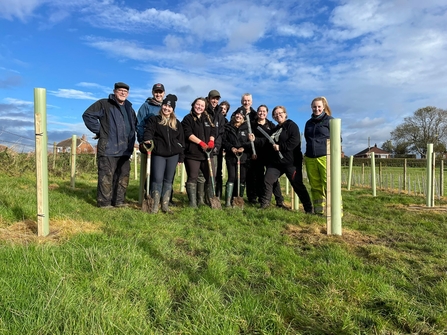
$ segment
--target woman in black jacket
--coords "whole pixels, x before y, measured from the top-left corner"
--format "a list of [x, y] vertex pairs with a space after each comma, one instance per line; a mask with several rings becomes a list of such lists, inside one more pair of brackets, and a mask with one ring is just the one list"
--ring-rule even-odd
[[174, 112], [177, 99], [175, 95], [168, 94], [163, 101], [158, 115], [151, 116], [146, 122], [143, 139], [146, 145], [155, 145], [152, 151], [151, 166], [151, 183], [152, 197], [154, 201], [152, 210], [152, 213], [157, 213], [160, 200], [162, 196], [162, 212], [170, 212], [169, 205], [170, 196], [172, 191], [172, 186], [177, 164], [183, 162], [184, 134], [181, 123], [177, 120]]
[[[306, 188], [303, 183], [302, 170], [300, 165], [297, 169], [294, 164], [296, 163], [295, 155], [301, 154], [301, 142], [299, 128], [293, 121], [287, 119], [287, 112], [285, 106], [276, 106], [271, 113], [274, 119], [278, 124], [273, 130], [271, 135], [276, 144], [266, 146], [266, 154], [268, 158], [268, 164], [264, 179], [265, 192], [262, 198], [261, 204], [261, 208], [267, 208], [270, 204], [274, 184], [282, 174], [286, 175], [296, 193], [300, 199], [306, 213], [312, 213], [312, 204]], [[282, 159], [279, 154], [282, 153]]]
[[191, 112], [183, 118], [182, 123], [186, 143], [185, 150], [185, 167], [187, 174], [186, 188], [189, 200], [189, 207], [197, 207], [197, 181], [200, 170], [205, 178], [206, 184], [210, 186], [208, 190], [211, 199], [213, 197], [212, 190], [213, 186], [209, 181], [210, 175], [207, 160], [206, 150], [211, 149], [211, 157], [214, 146], [214, 141], [216, 134], [216, 129], [210, 117], [206, 111], [206, 99], [202, 97], [195, 99], [191, 105]]
[[[247, 195], [250, 203], [255, 204], [261, 201], [264, 194], [264, 180], [265, 170], [268, 163], [265, 146], [270, 144], [257, 127], [261, 127], [270, 136], [276, 126], [273, 122], [267, 119], [268, 113], [268, 107], [265, 105], [260, 105], [257, 109], [257, 115], [255, 119], [252, 123], [252, 130], [254, 135], [258, 139], [255, 144], [257, 156], [256, 160], [251, 160], [247, 175]], [[282, 195], [280, 183], [278, 179], [273, 185], [273, 193], [275, 197], [277, 207], [285, 209], [290, 209], [284, 203], [284, 199]], [[251, 194], [248, 193], [248, 186], [249, 180], [252, 186], [253, 185]]]
[[236, 111], [233, 115], [231, 121], [225, 125], [225, 128], [223, 140], [223, 146], [226, 153], [225, 157], [228, 175], [226, 187], [226, 193], [225, 197], [226, 201], [225, 207], [231, 207], [231, 201], [233, 194], [237, 196], [237, 188], [234, 192], [234, 183], [236, 182], [237, 166], [238, 159], [236, 155], [240, 156], [240, 183], [239, 196], [243, 197], [245, 186], [247, 157], [251, 157], [251, 145], [248, 136], [248, 127], [243, 116], [242, 112]]

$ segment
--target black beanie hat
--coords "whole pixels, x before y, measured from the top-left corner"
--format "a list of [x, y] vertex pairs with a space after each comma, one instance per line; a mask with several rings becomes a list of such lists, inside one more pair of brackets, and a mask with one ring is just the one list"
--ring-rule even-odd
[[175, 110], [177, 98], [177, 96], [172, 94], [168, 94], [163, 101], [162, 104], [170, 106]]

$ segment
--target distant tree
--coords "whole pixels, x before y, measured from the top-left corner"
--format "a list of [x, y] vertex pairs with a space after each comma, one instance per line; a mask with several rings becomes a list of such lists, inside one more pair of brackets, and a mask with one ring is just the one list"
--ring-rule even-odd
[[398, 153], [415, 153], [419, 154], [423, 157], [425, 157], [428, 143], [433, 143], [435, 152], [445, 152], [445, 143], [447, 139], [447, 110], [440, 109], [432, 106], [418, 109], [413, 116], [404, 118], [403, 123], [397, 126], [396, 129], [391, 132], [391, 138], [394, 144], [395, 154], [398, 151], [406, 151]]
[[394, 153], [395, 149], [393, 144], [391, 140], [387, 140], [387, 141], [383, 143], [381, 149], [390, 153]]

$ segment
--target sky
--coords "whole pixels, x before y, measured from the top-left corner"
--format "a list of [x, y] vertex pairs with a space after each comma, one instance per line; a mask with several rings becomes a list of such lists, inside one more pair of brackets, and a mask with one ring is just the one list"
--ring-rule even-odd
[[130, 86], [129, 98], [136, 112], [151, 93], [153, 83], [163, 83], [167, 93], [176, 94], [178, 98], [176, 113], [180, 121], [189, 111], [193, 100], [216, 88], [231, 105], [231, 111], [239, 107], [242, 93], [253, 94], [253, 108], [265, 103], [270, 111], [277, 105], [286, 106], [288, 117], [298, 124], [301, 131], [311, 114], [310, 104], [314, 97], [325, 96], [335, 118], [341, 118], [343, 152], [349, 156], [375, 144], [379, 147], [391, 137], [390, 132], [419, 108], [430, 106], [447, 109], [447, 3], [443, 0], [373, 0], [369, 1], [347, 0], [320, 1], [316, 0], [237, 1], [217, 0], [192, 1], [140, 0], [0, 0], [0, 144], [14, 147], [20, 151], [34, 150], [34, 88], [46, 88], [48, 143], [53, 143], [85, 134], [93, 144], [93, 134], [83, 125], [82, 114], [92, 103], [111, 94], [115, 82], [122, 81]]

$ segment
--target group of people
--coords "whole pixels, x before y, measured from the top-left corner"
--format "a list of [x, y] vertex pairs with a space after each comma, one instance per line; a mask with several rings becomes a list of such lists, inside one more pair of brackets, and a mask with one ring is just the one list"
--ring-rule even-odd
[[[113, 94], [92, 104], [82, 115], [87, 128], [94, 133], [98, 141], [97, 151], [98, 167], [97, 206], [107, 208], [125, 206], [125, 196], [130, 174], [130, 160], [137, 137], [142, 155], [151, 154], [151, 168], [149, 188], [145, 190], [146, 196], [153, 198], [151, 212], [157, 213], [160, 206], [163, 212], [169, 212], [172, 199], [172, 187], [177, 165], [184, 163], [187, 174], [186, 187], [190, 207], [197, 207], [210, 202], [211, 198], [222, 196], [225, 189], [225, 207], [232, 207], [234, 197], [243, 197], [246, 189], [248, 201], [253, 204], [259, 203], [261, 208], [270, 207], [272, 195], [275, 196], [276, 206], [286, 209], [278, 177], [285, 174], [304, 207], [306, 213], [323, 214], [325, 205], [326, 189], [326, 141], [329, 137], [329, 120], [333, 117], [325, 97], [317, 97], [311, 102], [312, 114], [304, 129], [306, 148], [304, 160], [311, 189], [311, 197], [304, 184], [302, 175], [303, 155], [301, 149], [301, 137], [298, 125], [289, 119], [285, 106], [276, 106], [271, 113], [276, 124], [268, 119], [268, 106], [260, 105], [256, 111], [252, 107], [252, 96], [248, 92], [242, 95], [241, 106], [236, 109], [228, 120], [230, 105], [227, 101], [220, 102], [220, 92], [211, 89], [206, 98], [198, 97], [192, 102], [190, 112], [180, 122], [175, 114], [177, 96], [165, 93], [164, 85], [159, 83], [152, 86], [152, 95], [143, 104], [136, 114], [127, 98], [130, 86], [119, 81], [114, 87]], [[224, 158], [228, 174], [225, 186], [222, 170]]]

